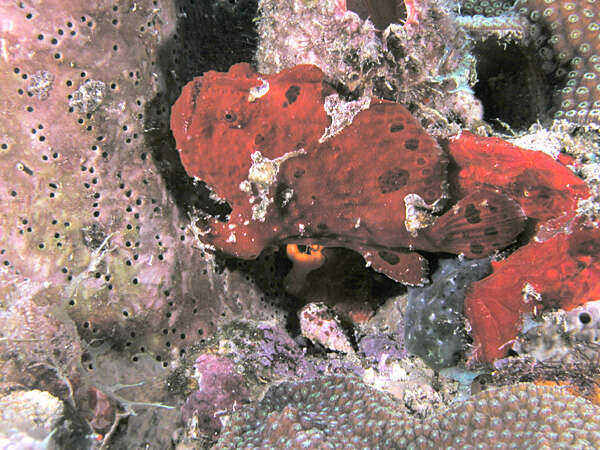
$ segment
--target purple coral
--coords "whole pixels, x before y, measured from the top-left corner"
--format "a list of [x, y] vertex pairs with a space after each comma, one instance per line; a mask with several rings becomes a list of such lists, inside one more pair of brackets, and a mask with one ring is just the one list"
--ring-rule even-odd
[[188, 421], [193, 415], [197, 416], [200, 429], [208, 436], [214, 436], [221, 430], [222, 424], [220, 416], [230, 413], [240, 407], [248, 398], [249, 394], [243, 377], [236, 371], [234, 363], [228, 358], [207, 354], [202, 354], [197, 359], [194, 365], [195, 369], [195, 377], [198, 383], [198, 389], [188, 397], [183, 407], [182, 414], [184, 421]]
[[407, 356], [407, 352], [404, 346], [404, 339], [402, 334], [386, 334], [374, 333], [362, 337], [358, 343], [358, 347], [360, 354], [364, 356], [366, 360], [372, 363], [378, 363], [386, 361], [388, 359], [393, 359], [400, 360]]

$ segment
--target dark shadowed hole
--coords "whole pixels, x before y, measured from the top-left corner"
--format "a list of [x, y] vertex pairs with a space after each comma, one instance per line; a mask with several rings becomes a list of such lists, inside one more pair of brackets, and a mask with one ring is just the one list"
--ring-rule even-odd
[[583, 312], [578, 315], [578, 317], [580, 322], [585, 325], [590, 323], [592, 319], [589, 313], [585, 312]]
[[474, 52], [477, 57], [477, 69], [478, 83], [474, 86], [475, 95], [482, 101], [484, 108], [484, 119], [497, 129], [506, 131], [499, 121], [504, 122], [516, 130], [525, 130], [538, 119], [544, 120], [549, 112], [551, 95], [551, 86], [546, 76], [541, 70], [539, 61], [533, 48], [529, 49], [499, 41], [495, 39], [488, 39], [476, 45]]
[[363, 19], [369, 18], [379, 31], [383, 31], [389, 25], [393, 23], [403, 23], [406, 19], [406, 9], [403, 1], [387, 0], [347, 0], [346, 5], [348, 10], [355, 12]]
[[[232, 64], [240, 62], [252, 62], [256, 46], [256, 35], [254, 19], [257, 11], [257, 0], [238, 0], [234, 2], [197, 2], [181, 0], [175, 0], [174, 8], [182, 13], [178, 14], [175, 35], [160, 46], [157, 64], [157, 70], [161, 71], [165, 81], [166, 90], [144, 105], [144, 128], [151, 131], [144, 134], [145, 144], [152, 149], [152, 157], [175, 200], [183, 217], [193, 210], [199, 210], [215, 217], [219, 220], [225, 221], [232, 208], [227, 203], [217, 201], [205, 184], [201, 181], [195, 183], [186, 173], [181, 163], [169, 126], [168, 111], [180, 94], [183, 86], [194, 77], [210, 70], [227, 71]], [[222, 30], [231, 30], [225, 36]]]

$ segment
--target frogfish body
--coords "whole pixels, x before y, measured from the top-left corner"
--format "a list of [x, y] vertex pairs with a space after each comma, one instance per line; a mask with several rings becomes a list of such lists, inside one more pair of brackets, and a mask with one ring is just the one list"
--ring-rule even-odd
[[184, 168], [189, 175], [204, 181], [219, 198], [228, 202], [232, 210], [226, 221], [211, 217], [204, 219], [202, 239], [217, 249], [240, 258], [254, 258], [266, 247], [288, 243], [350, 248], [360, 253], [373, 268], [400, 282], [416, 285], [426, 281], [427, 261], [415, 251], [461, 253], [469, 257], [479, 258], [511, 244], [522, 230], [526, 219], [519, 205], [503, 193], [493, 189], [475, 189], [444, 212], [443, 208], [447, 200], [447, 156], [435, 140], [429, 136], [407, 109], [397, 103], [375, 99], [354, 116], [349, 125], [339, 126], [340, 121], [348, 124], [347, 110], [334, 107], [337, 95], [324, 81], [323, 73], [316, 66], [302, 65], [271, 75], [258, 74], [247, 64], [236, 64], [226, 73], [210, 71], [190, 82], [172, 108], [171, 126]]

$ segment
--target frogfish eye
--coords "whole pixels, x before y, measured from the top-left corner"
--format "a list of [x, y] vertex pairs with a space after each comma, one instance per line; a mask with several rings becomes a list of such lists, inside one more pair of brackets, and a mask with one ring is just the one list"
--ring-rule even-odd
[[230, 111], [226, 111], [223, 117], [227, 122], [234, 122], [237, 118], [236, 114], [235, 113]]

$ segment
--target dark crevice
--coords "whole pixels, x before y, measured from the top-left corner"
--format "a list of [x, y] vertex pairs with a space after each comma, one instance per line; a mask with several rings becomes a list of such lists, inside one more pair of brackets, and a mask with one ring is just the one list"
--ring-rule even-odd
[[180, 94], [183, 86], [193, 78], [209, 70], [227, 71], [231, 65], [240, 62], [251, 62], [256, 48], [257, 37], [253, 21], [257, 12], [257, 0], [241, 0], [233, 1], [211, 0], [198, 1], [190, 0], [179, 0], [175, 2], [178, 16], [175, 34], [160, 47], [155, 69], [160, 72], [164, 81], [164, 90], [146, 104], [144, 113], [145, 143], [152, 149], [153, 157], [169, 191], [183, 216], [194, 210], [200, 210], [221, 220], [226, 221], [232, 207], [225, 202], [216, 200], [211, 191], [203, 182], [194, 180], [187, 175], [181, 163], [169, 126], [169, 119], [171, 107]]
[[525, 130], [537, 120], [546, 121], [548, 116], [552, 88], [554, 84], [542, 70], [539, 59], [536, 55], [535, 50], [522, 47], [512, 43], [499, 42], [495, 39], [488, 39], [476, 45], [474, 51], [478, 61], [477, 66], [478, 83], [474, 87], [475, 95], [482, 101], [484, 108], [484, 119], [498, 130], [506, 132], [505, 128], [499, 121], [506, 123], [514, 130]]

